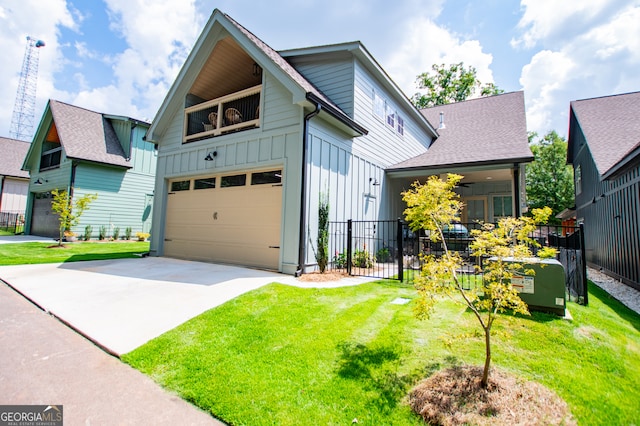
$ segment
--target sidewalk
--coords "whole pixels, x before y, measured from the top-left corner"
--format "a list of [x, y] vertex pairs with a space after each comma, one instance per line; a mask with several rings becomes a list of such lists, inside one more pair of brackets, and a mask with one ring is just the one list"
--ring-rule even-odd
[[6, 285], [0, 282], [0, 383], [0, 405], [63, 405], [64, 424], [75, 425], [98, 425], [102, 424], [137, 425], [147, 424], [166, 425], [224, 425], [211, 416], [189, 404], [177, 396], [162, 389], [149, 378], [106, 353], [52, 317], [44, 313]]
[[0, 236], [0, 244], [20, 243], [31, 242], [48, 242], [53, 243], [58, 241], [52, 238], [29, 235], [13, 235], [9, 236]]

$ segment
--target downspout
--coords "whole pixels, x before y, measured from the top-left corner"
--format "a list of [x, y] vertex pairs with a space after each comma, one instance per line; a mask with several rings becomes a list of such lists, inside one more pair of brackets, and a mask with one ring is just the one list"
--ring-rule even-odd
[[298, 268], [295, 274], [296, 278], [302, 275], [304, 270], [304, 265], [306, 258], [306, 244], [305, 239], [306, 219], [307, 213], [306, 209], [307, 193], [306, 189], [307, 155], [308, 133], [308, 124], [309, 120], [319, 114], [321, 110], [321, 104], [316, 101], [315, 109], [304, 117], [303, 128], [303, 134], [301, 178], [301, 198], [299, 240], [299, 245]]
[[130, 161], [132, 156], [132, 148], [134, 136], [134, 131], [138, 124], [138, 121], [131, 121], [132, 123], [130, 131], [129, 146], [128, 152], [129, 151], [127, 156], [126, 161]]
[[0, 176], [0, 213], [2, 210], [2, 196], [4, 188], [4, 184], [5, 176]]

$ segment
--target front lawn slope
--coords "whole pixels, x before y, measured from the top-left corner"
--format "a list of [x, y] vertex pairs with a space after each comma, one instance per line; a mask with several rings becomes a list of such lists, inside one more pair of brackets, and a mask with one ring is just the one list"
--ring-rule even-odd
[[[303, 289], [273, 284], [247, 294], [209, 311], [124, 356], [124, 360], [189, 401], [227, 422], [237, 425], [351, 424], [355, 419], [361, 425], [419, 425], [423, 421], [409, 409], [406, 397], [410, 389], [423, 378], [444, 367], [461, 364], [482, 365], [484, 347], [473, 315], [451, 301], [439, 302], [430, 320], [420, 321], [414, 318], [412, 304], [391, 303], [400, 297], [412, 299], [416, 293], [412, 287], [388, 281], [335, 289]], [[589, 307], [568, 304], [576, 320], [570, 322], [551, 315], [533, 313], [532, 317], [503, 316], [495, 325], [494, 365], [524, 378], [537, 381], [552, 389], [568, 403], [572, 413], [581, 425], [638, 424], [640, 409], [640, 393], [636, 385], [640, 382], [640, 318], [593, 287]]]

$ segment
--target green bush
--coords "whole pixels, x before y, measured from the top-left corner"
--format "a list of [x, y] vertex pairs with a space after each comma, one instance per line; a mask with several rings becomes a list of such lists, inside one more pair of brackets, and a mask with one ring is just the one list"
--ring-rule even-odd
[[376, 260], [374, 256], [373, 256], [366, 250], [356, 250], [353, 255], [352, 261], [354, 266], [364, 268], [372, 268]]
[[346, 269], [347, 265], [347, 258], [346, 253], [340, 253], [336, 251], [336, 254], [332, 260], [333, 266], [336, 269]]
[[387, 262], [391, 259], [391, 255], [389, 250], [387, 247], [383, 247], [377, 251], [376, 256], [377, 261], [382, 263]]
[[112, 236], [113, 240], [118, 240], [119, 238], [120, 229], [119, 227], [115, 227], [113, 231], [113, 235]]
[[88, 226], [85, 226], [84, 238], [83, 236], [84, 241], [88, 241], [91, 239], [92, 235], [93, 229], [91, 225], [87, 225]]
[[125, 232], [125, 238], [126, 240], [130, 240], [131, 239], [132, 229], [131, 227], [126, 227]]
[[107, 230], [106, 226], [102, 225], [99, 229], [99, 240], [106, 240]]

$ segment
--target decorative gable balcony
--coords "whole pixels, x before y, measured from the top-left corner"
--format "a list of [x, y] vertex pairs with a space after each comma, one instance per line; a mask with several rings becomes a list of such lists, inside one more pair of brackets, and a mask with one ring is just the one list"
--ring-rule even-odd
[[189, 142], [205, 138], [213, 137], [232, 132], [260, 127], [260, 102], [262, 85], [258, 85], [237, 92], [185, 108], [184, 117], [184, 129], [183, 142]]

